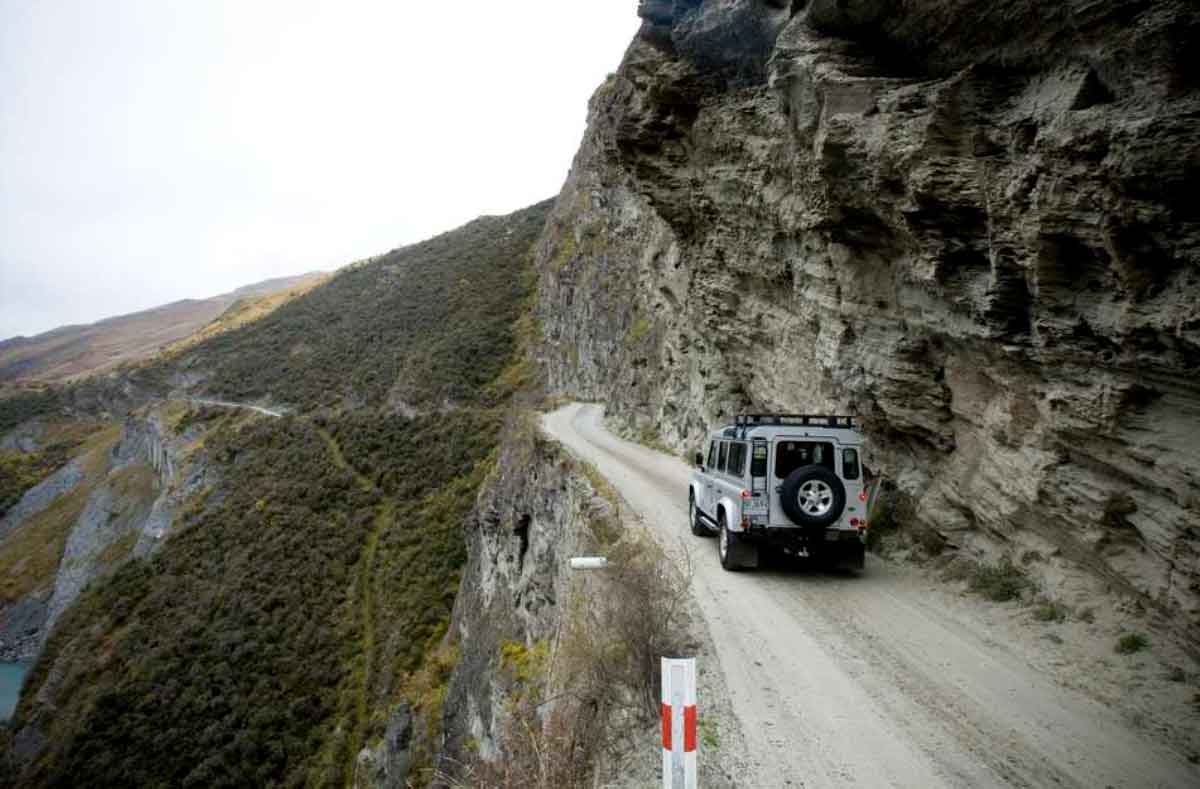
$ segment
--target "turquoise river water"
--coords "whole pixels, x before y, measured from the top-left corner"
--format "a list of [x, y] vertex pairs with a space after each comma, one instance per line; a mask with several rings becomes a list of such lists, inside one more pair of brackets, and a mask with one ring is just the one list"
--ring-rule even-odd
[[0, 662], [0, 722], [9, 720], [16, 706], [18, 699], [23, 679], [29, 668], [29, 664], [19, 663], [10, 663]]

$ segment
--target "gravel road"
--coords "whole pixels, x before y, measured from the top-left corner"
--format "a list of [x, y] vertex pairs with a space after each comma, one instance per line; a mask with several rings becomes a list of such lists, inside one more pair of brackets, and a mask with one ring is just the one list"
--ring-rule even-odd
[[572, 404], [544, 417], [544, 429], [578, 456], [594, 465], [667, 544], [687, 537], [692, 554], [694, 592], [705, 617], [748, 751], [737, 783], [745, 787], [834, 786], [976, 787], [981, 786], [1151, 787], [1200, 786], [1200, 769], [1171, 749], [1130, 726], [1106, 706], [1038, 671], [982, 620], [872, 556], [862, 574], [837, 575], [772, 569], [739, 573], [724, 572], [717, 561], [715, 540], [691, 537], [686, 528], [687, 483], [691, 470], [680, 460], [617, 438], [605, 429], [601, 406]]
[[285, 415], [280, 411], [274, 410], [260, 406], [249, 404], [201, 398], [186, 398], [187, 401], [195, 404], [236, 409], [249, 410], [262, 415], [274, 418], [281, 418]]

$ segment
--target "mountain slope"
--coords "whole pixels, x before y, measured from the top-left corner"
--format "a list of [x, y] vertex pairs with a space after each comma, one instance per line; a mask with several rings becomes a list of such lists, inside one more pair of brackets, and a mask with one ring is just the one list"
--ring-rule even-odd
[[527, 274], [530, 241], [541, 230], [544, 206], [511, 217], [479, 219], [454, 232], [397, 251], [339, 273], [330, 282], [251, 325], [212, 339], [159, 370], [187, 373], [192, 389], [236, 400], [267, 400], [302, 410], [389, 406], [403, 411], [410, 405], [439, 408], [478, 396], [480, 387], [493, 380], [510, 360], [512, 344], [511, 326], [524, 308], [532, 283]]
[[26, 381], [60, 382], [107, 370], [122, 364], [147, 360], [170, 344], [184, 340], [194, 333], [219, 320], [228, 309], [240, 304], [243, 309], [266, 298], [268, 306], [314, 285], [328, 275], [318, 272], [299, 276], [271, 279], [207, 299], [188, 299], [139, 312], [106, 319], [90, 325], [62, 327], [33, 337], [18, 337], [0, 341], [0, 383]]
[[[208, 394], [222, 400], [256, 399], [284, 405], [289, 415], [279, 419], [244, 409], [169, 402], [178, 412], [169, 428], [207, 482], [192, 487], [166, 538], [144, 558], [135, 558], [91, 586], [61, 618], [28, 681], [13, 723], [9, 762], [22, 786], [59, 786], [87, 774], [91, 785], [334, 785], [353, 781], [361, 749], [379, 740], [397, 708], [435, 717], [441, 705], [435, 684], [447, 656], [434, 657], [446, 628], [465, 555], [460, 524], [491, 468], [514, 372], [520, 318], [531, 297], [530, 248], [544, 224], [548, 202], [509, 216], [484, 218], [453, 232], [348, 269], [266, 317], [127, 374], [118, 388], [159, 404], [162, 397]], [[77, 391], [63, 400], [82, 403]]]

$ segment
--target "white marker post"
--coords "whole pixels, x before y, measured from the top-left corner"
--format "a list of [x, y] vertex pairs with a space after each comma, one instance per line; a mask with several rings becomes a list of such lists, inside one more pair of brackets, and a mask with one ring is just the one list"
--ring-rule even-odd
[[663, 789], [697, 789], [697, 721], [695, 658], [679, 659], [661, 658], [662, 682], [662, 763]]
[[607, 558], [603, 557], [573, 557], [569, 563], [572, 570], [588, 570], [605, 569], [608, 565]]

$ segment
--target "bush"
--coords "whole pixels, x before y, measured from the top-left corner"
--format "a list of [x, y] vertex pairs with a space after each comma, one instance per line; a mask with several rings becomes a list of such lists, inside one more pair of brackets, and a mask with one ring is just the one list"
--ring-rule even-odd
[[1049, 600], [1042, 600], [1038, 602], [1033, 611], [1033, 615], [1036, 620], [1044, 622], [1063, 622], [1067, 617], [1067, 611], [1066, 607], [1056, 602]]
[[1147, 648], [1150, 642], [1144, 634], [1136, 633], [1129, 633], [1123, 635], [1119, 638], [1115, 647], [1115, 651], [1119, 654], [1132, 654]]
[[998, 565], [978, 564], [969, 578], [969, 589], [995, 602], [1004, 602], [1018, 598], [1030, 585], [1022, 571], [1006, 559]]

